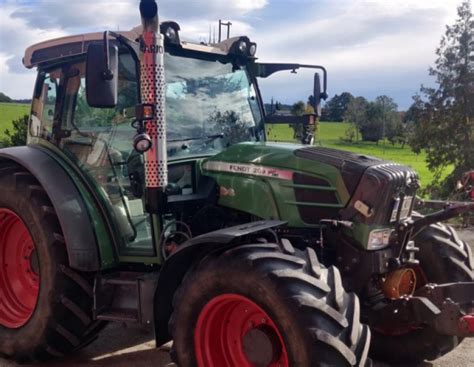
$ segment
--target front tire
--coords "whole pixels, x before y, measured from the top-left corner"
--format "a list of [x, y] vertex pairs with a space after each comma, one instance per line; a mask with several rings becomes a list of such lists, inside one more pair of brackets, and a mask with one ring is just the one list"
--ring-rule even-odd
[[174, 311], [170, 321], [170, 331], [174, 340], [174, 358], [179, 366], [221, 367], [242, 366], [307, 366], [334, 365], [340, 366], [365, 365], [370, 341], [370, 330], [359, 322], [359, 302], [356, 294], [344, 292], [338, 270], [333, 267], [327, 269], [320, 266], [314, 251], [310, 249], [300, 253], [282, 253], [279, 247], [273, 244], [239, 246], [220, 255], [208, 256], [188, 272], [174, 298]]
[[[76, 272], [68, 266], [68, 256], [65, 242], [56, 212], [46, 193], [36, 179], [18, 165], [0, 166], [0, 237], [4, 238], [0, 243], [0, 266], [8, 265], [8, 271], [0, 269], [0, 355], [21, 363], [41, 361], [61, 356], [92, 342], [104, 323], [92, 320], [92, 276]], [[21, 256], [11, 256], [15, 247], [26, 251]], [[21, 232], [21, 239], [16, 235]]]
[[[474, 282], [474, 260], [469, 245], [460, 240], [455, 230], [449, 226], [438, 223], [429, 226], [416, 236], [415, 243], [420, 250], [417, 257], [420, 262], [420, 268], [417, 274], [419, 286], [423, 286], [427, 283], [435, 283], [440, 284], [456, 282]], [[373, 335], [371, 349], [371, 354], [375, 359], [392, 363], [408, 363], [413, 364], [420, 363], [426, 360], [434, 360], [451, 351], [458, 346], [462, 338], [437, 334], [431, 327], [420, 328], [401, 335], [388, 335], [372, 330]]]

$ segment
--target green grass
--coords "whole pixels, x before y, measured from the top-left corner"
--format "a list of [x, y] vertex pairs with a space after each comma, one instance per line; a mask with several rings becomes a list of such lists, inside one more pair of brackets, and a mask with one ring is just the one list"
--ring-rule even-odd
[[[398, 144], [392, 145], [388, 142], [379, 142], [379, 144], [368, 142], [349, 143], [341, 140], [345, 135], [345, 133], [350, 124], [348, 123], [341, 123], [321, 122], [316, 137], [316, 145], [340, 149], [373, 156], [410, 166], [420, 175], [421, 183], [423, 187], [431, 183], [434, 177], [434, 173], [428, 169], [425, 159], [426, 155], [422, 153], [418, 155], [413, 152], [409, 146], [402, 147]], [[293, 141], [293, 130], [285, 124], [278, 124], [276, 125], [267, 125], [267, 136], [269, 141]], [[448, 175], [452, 170], [452, 166], [444, 171], [444, 176]]]
[[29, 104], [5, 103], [0, 103], [0, 138], [2, 138], [6, 129], [11, 129], [11, 122], [21, 117], [26, 114], [29, 114], [30, 108]]

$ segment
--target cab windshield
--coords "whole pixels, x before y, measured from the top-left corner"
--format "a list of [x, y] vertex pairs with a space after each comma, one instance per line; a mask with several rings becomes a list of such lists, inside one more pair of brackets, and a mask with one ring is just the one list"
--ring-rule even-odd
[[262, 118], [258, 104], [254, 87], [244, 69], [233, 70], [233, 65], [229, 63], [224, 64], [218, 61], [211, 61], [195, 59], [165, 54], [166, 83], [166, 111], [168, 135], [168, 152], [169, 158], [177, 157], [215, 154], [233, 144], [244, 141], [255, 141]]

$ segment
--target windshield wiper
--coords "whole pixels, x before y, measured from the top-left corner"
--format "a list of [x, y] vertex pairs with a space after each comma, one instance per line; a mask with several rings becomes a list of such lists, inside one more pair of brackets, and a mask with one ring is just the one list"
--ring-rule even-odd
[[201, 140], [205, 139], [212, 140], [219, 138], [223, 138], [224, 136], [223, 132], [218, 134], [208, 135], [209, 136], [193, 137], [184, 138], [174, 139], [168, 140], [168, 142], [182, 142], [196, 140]]

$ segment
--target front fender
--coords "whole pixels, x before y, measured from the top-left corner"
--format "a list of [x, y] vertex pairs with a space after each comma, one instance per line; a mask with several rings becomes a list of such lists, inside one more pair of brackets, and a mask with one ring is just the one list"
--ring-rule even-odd
[[73, 180], [59, 164], [50, 156], [40, 149], [30, 146], [0, 149], [0, 166], [7, 163], [12, 162], [22, 166], [27, 170], [37, 179], [48, 195], [57, 214], [62, 229], [66, 244], [70, 267], [80, 271], [98, 271], [100, 267], [100, 258], [95, 233], [89, 213], [82, 197]]
[[286, 222], [274, 220], [268, 220], [248, 223], [215, 231], [193, 238], [182, 245], [178, 251], [168, 258], [161, 269], [155, 294], [154, 301], [155, 329], [156, 345], [159, 346], [171, 340], [168, 328], [168, 322], [173, 310], [172, 302], [175, 291], [177, 290], [187, 272], [204, 257], [210, 254], [218, 254], [241, 244], [238, 239], [248, 235], [267, 230], [282, 225], [286, 224]]

